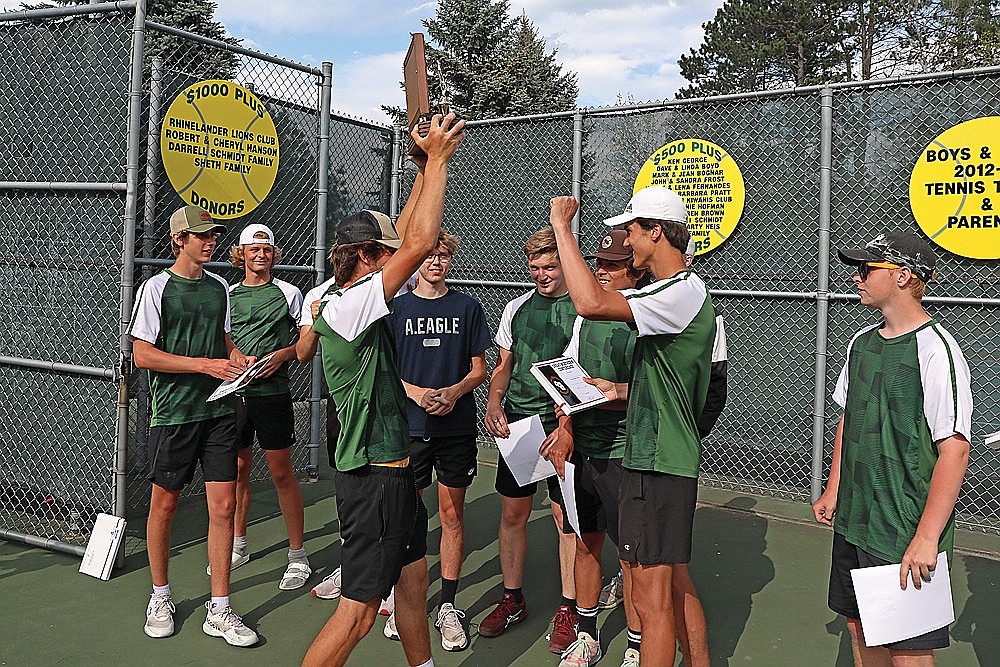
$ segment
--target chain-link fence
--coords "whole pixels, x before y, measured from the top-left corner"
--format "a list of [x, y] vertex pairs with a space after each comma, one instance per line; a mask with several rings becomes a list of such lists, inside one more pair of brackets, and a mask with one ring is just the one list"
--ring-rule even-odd
[[[80, 553], [94, 512], [112, 511], [140, 521], [148, 501], [148, 484], [142, 479], [150, 406], [145, 374], [132, 371], [122, 321], [130, 310], [135, 284], [171, 263], [166, 219], [183, 202], [167, 180], [158, 151], [161, 118], [177, 94], [196, 81], [221, 77], [250, 89], [270, 110], [283, 148], [272, 194], [254, 211], [230, 223], [233, 231], [255, 221], [272, 227], [285, 254], [275, 274], [305, 291], [324, 277], [329, 232], [336, 221], [361, 207], [399, 212], [413, 174], [400, 166], [401, 131], [330, 114], [330, 68], [319, 70], [145, 21], [143, 4], [127, 1], [0, 15], [0, 218], [9, 240], [0, 253], [0, 432], [7, 444], [0, 452], [0, 535]], [[578, 232], [584, 248], [592, 248], [603, 235], [602, 219], [624, 207], [639, 167], [658, 146], [676, 139], [700, 136], [724, 147], [740, 164], [748, 195], [742, 219], [727, 243], [696, 261], [726, 322], [730, 353], [730, 395], [726, 411], [704, 448], [703, 483], [805, 501], [818, 489], [828, 468], [836, 408], [829, 399], [851, 334], [875, 317], [850, 294], [848, 270], [825, 248], [860, 244], [883, 229], [916, 229], [909, 213], [907, 185], [914, 158], [943, 128], [991, 113], [1000, 85], [1000, 68], [880, 83], [850, 84], [473, 123], [451, 171], [445, 225], [464, 239], [451, 275], [454, 284], [482, 301], [494, 331], [504, 304], [530, 288], [521, 246], [528, 235], [547, 224], [549, 197], [572, 192], [583, 199]], [[972, 459], [958, 510], [964, 525], [1000, 531], [1000, 452], [985, 446], [984, 435], [1000, 430], [1000, 408], [992, 398], [1000, 384], [991, 334], [1000, 319], [997, 263], [966, 259], [941, 251], [939, 275], [925, 303], [961, 343], [972, 367], [975, 404]], [[295, 467], [314, 474], [323, 443], [321, 381], [316, 365], [292, 368], [292, 390], [296, 413]], [[233, 284], [241, 274], [221, 261], [208, 266]]]
[[[696, 269], [707, 280], [726, 325], [730, 353], [728, 405], [703, 451], [702, 482], [714, 486], [805, 501], [822, 486], [829, 468], [833, 431], [840, 412], [830, 397], [852, 334], [877, 316], [857, 302], [850, 280], [852, 271], [837, 261], [834, 249], [865, 243], [883, 230], [919, 231], [909, 211], [908, 182], [915, 159], [939, 132], [961, 121], [991, 115], [1000, 84], [1000, 68], [888, 82], [833, 86], [473, 123], [454, 163], [449, 182], [445, 226], [463, 237], [451, 274], [452, 283], [482, 301], [494, 330], [505, 303], [531, 288], [521, 245], [532, 232], [548, 224], [548, 199], [557, 194], [576, 194], [582, 201], [578, 234], [584, 249], [594, 249], [606, 230], [602, 220], [623, 210], [640, 167], [659, 146], [683, 138], [703, 138], [722, 146], [740, 164], [748, 197], [740, 223], [726, 244], [696, 259]], [[991, 333], [1000, 322], [1000, 264], [957, 256], [939, 251], [939, 279], [932, 284], [925, 305], [959, 340], [972, 368], [975, 408], [971, 462], [958, 506], [959, 522], [968, 527], [1000, 532], [1000, 452], [984, 445], [984, 436], [1000, 429], [997, 401], [992, 399], [1000, 385]], [[824, 134], [830, 142], [828, 181], [824, 182]], [[823, 104], [832, 105], [832, 122], [823, 124]], [[825, 189], [831, 203], [828, 214], [821, 205]], [[958, 302], [935, 302], [941, 296], [958, 298]], [[824, 236], [832, 250], [823, 258]]]
[[[139, 527], [148, 508], [149, 486], [144, 477], [151, 405], [145, 372], [132, 370], [120, 332], [137, 284], [171, 264], [168, 223], [169, 213], [185, 203], [168, 180], [159, 154], [161, 121], [174, 98], [193, 83], [210, 79], [230, 79], [251, 91], [268, 108], [281, 144], [281, 156], [271, 194], [250, 214], [227, 222], [230, 228], [208, 268], [233, 284], [243, 275], [225, 261], [234, 235], [246, 224], [261, 222], [271, 227], [284, 254], [274, 274], [306, 292], [323, 276], [327, 224], [358, 208], [389, 209], [393, 129], [331, 114], [331, 73], [146, 21], [142, 2], [121, 2], [0, 14], [0, 134], [0, 215], [9, 241], [0, 252], [0, 392], [0, 428], [7, 444], [0, 453], [0, 535], [80, 554], [96, 512], [123, 514]], [[292, 461], [297, 471], [315, 474], [324, 420], [313, 368], [293, 364], [291, 371], [296, 437]], [[141, 545], [139, 529], [129, 532], [128, 552]], [[260, 451], [253, 480], [268, 477]], [[186, 496], [200, 493], [200, 478], [187, 487]]]

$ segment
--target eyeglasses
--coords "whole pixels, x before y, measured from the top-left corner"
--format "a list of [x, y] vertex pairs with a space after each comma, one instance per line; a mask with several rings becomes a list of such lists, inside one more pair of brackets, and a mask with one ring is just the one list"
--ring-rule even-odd
[[867, 280], [868, 277], [873, 269], [886, 269], [890, 270], [904, 268], [899, 265], [887, 262], [868, 262], [860, 264], [857, 268], [857, 272], [862, 280]]
[[449, 263], [452, 259], [453, 256], [451, 254], [443, 253], [435, 253], [427, 256], [425, 262], [429, 263], [433, 263], [436, 258], [440, 263], [445, 264]]

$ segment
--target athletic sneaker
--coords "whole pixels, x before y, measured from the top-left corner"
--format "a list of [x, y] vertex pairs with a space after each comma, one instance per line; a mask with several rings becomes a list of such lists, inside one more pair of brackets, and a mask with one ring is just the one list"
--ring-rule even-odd
[[378, 612], [379, 615], [390, 616], [394, 613], [394, 587], [387, 598], [381, 602]]
[[437, 618], [434, 625], [440, 631], [442, 647], [448, 651], [461, 651], [468, 647], [468, 638], [461, 620], [466, 614], [462, 611], [457, 609], [450, 603], [442, 603], [439, 609]]
[[563, 654], [577, 639], [577, 626], [579, 617], [571, 607], [562, 604], [551, 619], [553, 628], [549, 638], [549, 648], [552, 653]]
[[308, 562], [293, 561], [289, 563], [279, 584], [279, 590], [292, 590], [300, 588], [305, 584], [312, 572]]
[[577, 638], [562, 654], [559, 667], [591, 667], [596, 664], [602, 658], [602, 653], [599, 641], [595, 640], [589, 633], [583, 632], [579, 632]]
[[[249, 551], [243, 554], [238, 553], [237, 551], [233, 551], [231, 555], [231, 571], [247, 563], [250, 559], [250, 555]], [[209, 564], [206, 569], [206, 573], [211, 577], [211, 565]]]
[[520, 603], [516, 602], [512, 594], [505, 592], [496, 606], [479, 625], [479, 635], [485, 637], [495, 637], [500, 635], [509, 627], [523, 621], [527, 614], [526, 599], [523, 595]]
[[175, 608], [170, 595], [158, 595], [154, 594], [151, 597], [146, 610], [146, 621], [144, 627], [144, 633], [153, 638], [161, 638], [171, 636], [174, 631], [173, 615]]
[[634, 649], [627, 649], [625, 653], [623, 662], [621, 667], [640, 667], [640, 653]]
[[383, 630], [383, 633], [386, 638], [396, 641], [400, 641], [400, 639], [396, 626], [394, 613], [389, 615]]
[[256, 633], [245, 625], [241, 617], [228, 606], [215, 613], [211, 612], [211, 601], [205, 604], [208, 613], [202, 629], [209, 636], [224, 638], [227, 643], [234, 646], [243, 647], [250, 646], [258, 642], [258, 637]]
[[327, 576], [318, 584], [312, 589], [311, 594], [321, 599], [337, 599], [341, 594], [342, 581], [341, 578], [341, 568], [337, 567], [331, 574]]
[[608, 584], [603, 587], [600, 594], [598, 606], [601, 609], [613, 609], [623, 602], [624, 594], [623, 575], [620, 570], [617, 575], [610, 580]]

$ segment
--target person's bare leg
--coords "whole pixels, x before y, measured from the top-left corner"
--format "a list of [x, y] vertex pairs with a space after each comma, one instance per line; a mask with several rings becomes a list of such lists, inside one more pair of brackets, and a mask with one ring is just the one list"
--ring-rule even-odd
[[460, 578], [461, 568], [464, 555], [464, 505], [466, 494], [466, 488], [453, 488], [438, 484], [438, 504], [442, 530], [440, 545], [440, 553], [441, 575], [442, 579], [456, 580]]
[[672, 580], [672, 592], [675, 621], [675, 631], [687, 667], [709, 667], [710, 663], [705, 615], [686, 564], [675, 564]]
[[265, 454], [268, 467], [277, 492], [279, 502], [289, 539], [289, 548], [293, 550], [301, 549], [303, 545], [304, 521], [304, 511], [301, 491], [291, 463], [291, 447], [278, 450], [266, 450]]
[[421, 665], [431, 658], [431, 653], [426, 605], [428, 585], [427, 559], [423, 558], [404, 567], [395, 586], [395, 617], [396, 627], [409, 665]]
[[574, 575], [577, 605], [581, 608], [593, 608], [598, 606], [602, 584], [600, 559], [604, 541], [604, 532], [592, 532], [583, 534], [583, 539], [576, 539], [576, 547]]
[[239, 450], [238, 455], [238, 474], [236, 484], [236, 501], [234, 517], [234, 537], [245, 537], [247, 533], [247, 523], [251, 497], [250, 480], [253, 460], [252, 447], [246, 447]]
[[889, 651], [883, 647], [868, 647], [865, 642], [860, 619], [845, 619], [852, 639], [852, 648], [856, 667], [892, 667], [892, 662]]
[[168, 582], [168, 566], [171, 531], [172, 524], [176, 511], [180, 491], [170, 491], [153, 483], [146, 531], [147, 549], [153, 586], [165, 586]]
[[522, 588], [523, 572], [527, 537], [526, 528], [533, 501], [533, 497], [521, 498], [512, 498], [501, 495], [502, 505], [502, 513], [498, 537], [501, 567], [504, 587], [510, 589]]
[[936, 664], [933, 650], [889, 650], [892, 667], [932, 667]]
[[562, 595], [569, 599], [576, 599], [576, 590], [574, 576], [574, 571], [576, 556], [576, 543], [577, 539], [575, 533], [566, 534], [562, 530], [564, 523], [564, 516], [561, 504], [551, 501], [552, 515], [556, 525], [557, 534], [559, 539], [559, 559]]
[[346, 664], [348, 658], [353, 649], [374, 625], [380, 600], [376, 598], [364, 603], [342, 597], [334, 613], [321, 630], [309, 648], [301, 664], [305, 667], [341, 667]]
[[673, 572], [673, 566], [669, 564], [647, 565], [635, 564], [630, 567], [632, 577], [631, 596], [639, 617], [642, 628], [642, 641], [640, 653], [640, 663], [644, 665], [673, 665], [677, 651], [676, 636], [674, 630], [674, 614], [671, 592], [671, 583]]
[[211, 569], [211, 588], [213, 597], [229, 596], [231, 560], [234, 532], [234, 516], [236, 501], [236, 481], [231, 482], [209, 482], [205, 484], [209, 518], [208, 537], [208, 558]]

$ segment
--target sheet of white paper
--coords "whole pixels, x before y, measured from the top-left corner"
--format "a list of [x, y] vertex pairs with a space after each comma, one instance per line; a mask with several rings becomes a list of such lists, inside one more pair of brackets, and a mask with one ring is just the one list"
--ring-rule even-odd
[[930, 582], [923, 582], [921, 589], [917, 590], [910, 579], [905, 590], [900, 589], [899, 577], [900, 565], [896, 564], [851, 570], [866, 643], [870, 646], [876, 646], [911, 638], [948, 625], [955, 619], [947, 556], [941, 551]]
[[539, 449], [546, 436], [539, 417], [535, 415], [509, 424], [510, 438], [495, 438], [499, 450], [518, 484], [522, 486], [545, 479], [557, 473], [551, 463], [539, 454]]
[[217, 400], [233, 393], [248, 384], [258, 375], [262, 372], [264, 366], [274, 353], [260, 359], [254, 364], [245, 370], [237, 379], [230, 381], [223, 381], [211, 395], [207, 398], [206, 402]]
[[580, 530], [579, 516], [575, 496], [575, 466], [570, 462], [566, 460], [565, 467], [565, 478], [559, 479], [559, 483], [563, 498], [563, 510], [567, 520], [577, 535], [582, 539], [582, 534]]
[[1000, 449], [1000, 431], [990, 434], [985, 437], [985, 445], [990, 448], [995, 449]]
[[562, 405], [565, 414], [571, 414], [607, 402], [608, 398], [596, 387], [582, 380], [589, 375], [573, 357], [561, 357], [532, 364], [531, 373], [556, 404]]

